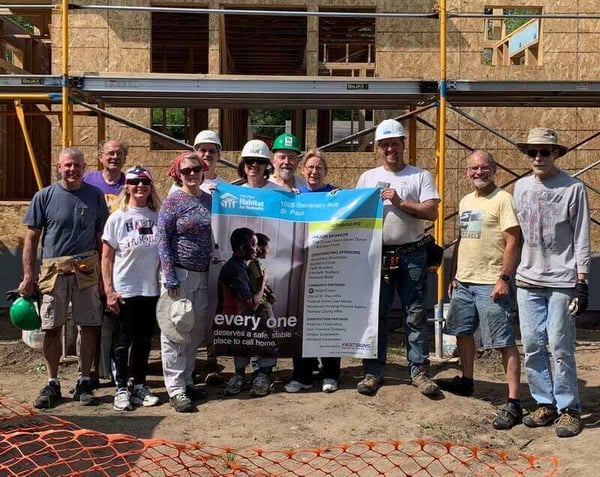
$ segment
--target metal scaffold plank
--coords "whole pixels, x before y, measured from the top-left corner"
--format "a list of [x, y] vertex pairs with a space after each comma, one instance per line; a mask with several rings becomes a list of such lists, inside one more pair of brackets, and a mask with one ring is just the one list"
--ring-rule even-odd
[[99, 98], [108, 105], [150, 106], [167, 105], [188, 105], [197, 102], [205, 107], [232, 107], [236, 108], [253, 107], [313, 107], [317, 104], [322, 108], [330, 107], [368, 105], [374, 107], [391, 108], [401, 104], [410, 104], [431, 98], [437, 93], [437, 81], [406, 81], [373, 79], [363, 80], [348, 78], [337, 79], [301, 77], [297, 78], [233, 77], [222, 76], [217, 77], [201, 76], [169, 75], [148, 77], [125, 77], [87, 76], [81, 79], [81, 85], [77, 90], [90, 97]]

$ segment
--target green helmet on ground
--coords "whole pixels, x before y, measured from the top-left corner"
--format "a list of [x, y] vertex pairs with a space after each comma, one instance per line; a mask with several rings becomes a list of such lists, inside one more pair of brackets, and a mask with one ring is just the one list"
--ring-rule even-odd
[[29, 331], [38, 329], [41, 325], [41, 321], [35, 305], [32, 299], [28, 297], [20, 297], [14, 301], [9, 310], [10, 319], [13, 325], [23, 330]]
[[298, 138], [292, 134], [288, 133], [283, 133], [275, 138], [272, 145], [271, 150], [274, 152], [278, 150], [290, 150], [295, 152], [299, 154], [302, 152], [300, 146]]

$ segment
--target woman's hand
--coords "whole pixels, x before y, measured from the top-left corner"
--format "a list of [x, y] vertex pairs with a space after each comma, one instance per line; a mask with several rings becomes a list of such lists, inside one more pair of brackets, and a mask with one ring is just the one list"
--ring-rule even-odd
[[172, 299], [176, 299], [180, 297], [180, 288], [178, 287], [174, 288], [171, 288], [167, 289], [168, 294]]
[[120, 294], [113, 290], [111, 290], [106, 292], [106, 304], [109, 311], [115, 314], [120, 314], [120, 304], [124, 304], [124, 300]]

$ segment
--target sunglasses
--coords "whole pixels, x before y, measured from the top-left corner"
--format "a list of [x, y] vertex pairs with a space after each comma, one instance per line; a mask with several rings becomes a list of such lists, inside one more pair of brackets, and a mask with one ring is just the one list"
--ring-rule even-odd
[[250, 166], [255, 165], [267, 165], [267, 162], [263, 160], [259, 159], [244, 159], [245, 166], [246, 165]]
[[191, 174], [194, 173], [199, 174], [205, 169], [201, 166], [193, 166], [195, 167], [181, 168], [180, 171], [181, 174], [186, 176]]
[[152, 181], [149, 179], [143, 178], [140, 178], [136, 179], [128, 179], [126, 182], [127, 185], [133, 185], [137, 186], [141, 185], [148, 186], [152, 185]]
[[544, 158], [550, 156], [552, 152], [550, 149], [530, 149], [527, 151], [527, 155], [532, 158], [536, 158], [539, 153], [539, 156]]

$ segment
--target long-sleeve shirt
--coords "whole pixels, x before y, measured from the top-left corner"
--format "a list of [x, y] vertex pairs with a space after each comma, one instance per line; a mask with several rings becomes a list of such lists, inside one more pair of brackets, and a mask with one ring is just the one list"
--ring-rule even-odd
[[173, 193], [164, 200], [159, 213], [158, 222], [158, 248], [164, 280], [165, 288], [176, 288], [180, 285], [175, 272], [176, 267], [198, 272], [203, 272], [208, 270], [211, 252], [211, 195], [201, 191], [199, 196], [192, 196], [180, 190]]
[[532, 176], [521, 179], [516, 184], [514, 192], [514, 201], [524, 240], [521, 258], [516, 275], [517, 279], [533, 285], [556, 288], [570, 288], [576, 285], [578, 273], [589, 273], [590, 259], [590, 213], [584, 184], [561, 170], [557, 175], [541, 180]]

